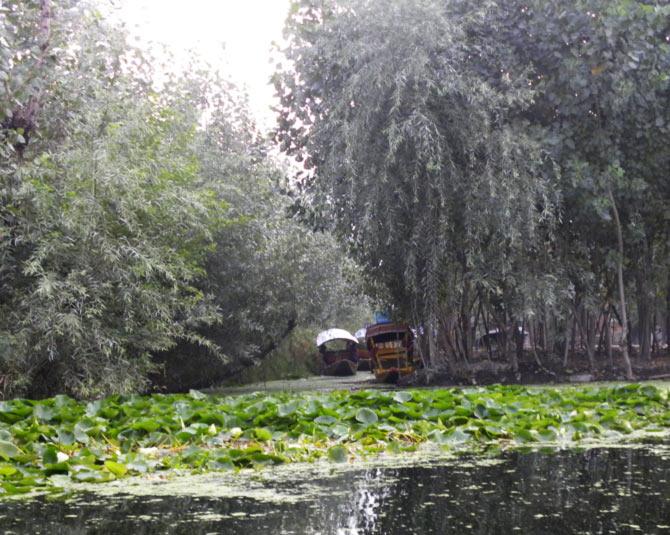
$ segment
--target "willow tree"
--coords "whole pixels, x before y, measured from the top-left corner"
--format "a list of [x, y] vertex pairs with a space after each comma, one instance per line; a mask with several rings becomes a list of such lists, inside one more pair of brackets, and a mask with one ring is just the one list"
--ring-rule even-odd
[[461, 1], [440, 2], [411, 0], [397, 2], [313, 1], [294, 2], [287, 24], [286, 65], [274, 80], [282, 103], [277, 138], [283, 150], [305, 164], [297, 182], [313, 207], [325, 218], [334, 218], [336, 230], [374, 279], [381, 282], [398, 314], [435, 329], [439, 317], [445, 338], [442, 345], [449, 356], [467, 359], [472, 345], [474, 305], [478, 298], [494, 304], [502, 327], [521, 315], [524, 300], [518, 296], [526, 265], [523, 259], [530, 248], [542, 249], [541, 237], [551, 230], [555, 203], [551, 179], [553, 170], [546, 161], [536, 130], [519, 118], [534, 96], [515, 57], [495, 43], [495, 21], [488, 16], [488, 2], [477, 6]]
[[0, 9], [0, 230], [0, 396], [66, 393], [83, 396], [142, 391], [153, 381], [176, 388], [209, 385], [226, 374], [257, 362], [292, 328], [348, 312], [351, 290], [345, 286], [344, 265], [332, 239], [311, 233], [287, 216], [288, 199], [278, 191], [283, 174], [270, 160], [242, 98], [233, 84], [193, 60], [190, 71], [173, 76], [157, 91], [149, 55], [130, 46], [122, 29], [106, 22], [88, 1], [6, 1]]
[[141, 54], [127, 45], [122, 33], [102, 22], [85, 4], [54, 4], [45, 0], [38, 2], [9, 2], [3, 9], [0, 22], [6, 40], [0, 136], [4, 157], [0, 163], [0, 297], [0, 385], [7, 394], [30, 391], [34, 395], [64, 391], [78, 395], [136, 391], [145, 385], [147, 372], [152, 368], [151, 352], [171, 347], [178, 338], [198, 338], [194, 325], [215, 320], [215, 311], [204, 294], [194, 287], [194, 281], [202, 274], [205, 255], [215, 231], [226, 224], [226, 206], [200, 178], [193, 143], [198, 121], [152, 95], [150, 85], [143, 75], [149, 72]]

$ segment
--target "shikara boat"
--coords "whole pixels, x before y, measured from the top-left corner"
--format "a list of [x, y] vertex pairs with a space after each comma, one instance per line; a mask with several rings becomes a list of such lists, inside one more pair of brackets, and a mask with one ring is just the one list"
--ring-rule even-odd
[[386, 322], [375, 324], [368, 327], [366, 333], [366, 343], [372, 358], [373, 373], [378, 381], [392, 383], [397, 382], [399, 378], [413, 373], [420, 363], [414, 354], [414, 334], [407, 324]]
[[318, 348], [322, 374], [339, 376], [354, 375], [358, 368], [358, 361], [357, 348], [358, 340], [346, 330], [334, 328], [322, 332], [317, 336], [316, 343]]
[[366, 342], [366, 329], [362, 328], [354, 334], [358, 341], [357, 347], [358, 365], [358, 370], [363, 371], [368, 371], [372, 372], [373, 367], [372, 364], [372, 358]]

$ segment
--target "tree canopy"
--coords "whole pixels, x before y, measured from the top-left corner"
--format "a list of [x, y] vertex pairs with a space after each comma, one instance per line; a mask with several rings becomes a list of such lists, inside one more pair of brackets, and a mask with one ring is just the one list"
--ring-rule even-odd
[[0, 385], [5, 392], [38, 395], [62, 391], [83, 396], [148, 389], [149, 377], [163, 385], [165, 374], [181, 366], [193, 372], [179, 383], [179, 389], [209, 381], [255, 363], [297, 325], [309, 325], [351, 311], [347, 270], [353, 270], [330, 236], [313, 233], [289, 218], [282, 170], [272, 159], [246, 108], [245, 99], [233, 84], [196, 59], [189, 73], [163, 74], [164, 82], [157, 84], [150, 57], [128, 44], [123, 30], [105, 21], [91, 3], [42, 1], [8, 3], [0, 11], [1, 37], [0, 152]]
[[305, 204], [315, 214], [334, 218], [337, 232], [371, 276], [380, 282], [397, 314], [429, 326], [443, 335], [441, 354], [451, 363], [468, 360], [478, 322], [506, 333], [510, 324], [533, 324], [545, 333], [545, 351], [568, 343], [567, 331], [573, 318], [586, 336], [591, 359], [595, 324], [615, 314], [626, 329], [624, 286], [638, 279], [637, 321], [648, 355], [654, 312], [668, 291], [668, 126], [669, 6], [664, 2], [586, 0], [565, 5], [539, 1], [485, 2], [410, 0], [397, 2], [332, 0], [327, 2], [295, 1], [285, 29], [288, 42], [275, 84], [282, 103], [276, 137], [283, 151], [304, 164], [298, 178]]

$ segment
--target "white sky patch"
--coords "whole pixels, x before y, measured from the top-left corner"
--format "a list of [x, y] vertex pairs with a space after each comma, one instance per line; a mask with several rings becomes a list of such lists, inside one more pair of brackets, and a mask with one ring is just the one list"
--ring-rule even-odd
[[275, 66], [270, 62], [272, 42], [281, 42], [283, 25], [289, 6], [289, 0], [169, 0], [114, 0], [116, 15], [127, 24], [130, 35], [138, 37], [141, 48], [162, 43], [175, 55], [177, 62], [185, 61], [186, 52], [191, 49], [248, 93], [250, 108], [262, 130], [267, 130], [274, 125], [274, 117], [270, 107], [275, 105], [274, 90], [269, 81]]

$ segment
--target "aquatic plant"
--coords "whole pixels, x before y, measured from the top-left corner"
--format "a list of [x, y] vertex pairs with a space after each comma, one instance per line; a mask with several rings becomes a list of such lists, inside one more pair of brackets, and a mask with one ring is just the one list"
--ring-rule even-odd
[[0, 493], [8, 495], [40, 490], [57, 491], [70, 482], [104, 482], [132, 475], [175, 469], [202, 471], [253, 468], [289, 462], [308, 462], [324, 458], [337, 463], [371, 455], [396, 454], [428, 446], [447, 452], [546, 445], [570, 447], [593, 441], [612, 442], [667, 432], [670, 427], [670, 406], [667, 389], [652, 385], [627, 384], [623, 385], [549, 388], [496, 385], [482, 388], [391, 391], [365, 390], [355, 392], [252, 394], [235, 397], [209, 396], [193, 390], [189, 395], [116, 396], [84, 403], [62, 395], [40, 401], [22, 399], [0, 402]]

